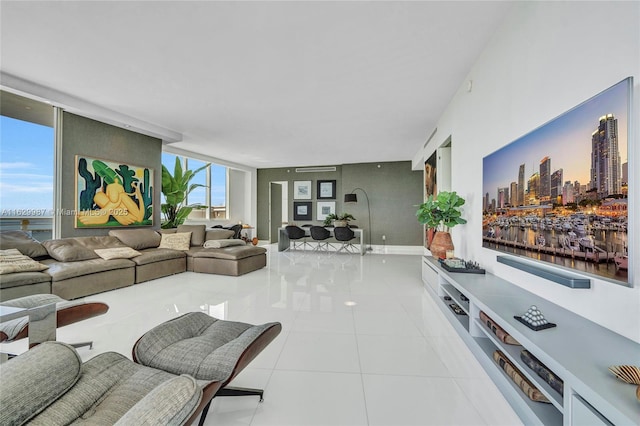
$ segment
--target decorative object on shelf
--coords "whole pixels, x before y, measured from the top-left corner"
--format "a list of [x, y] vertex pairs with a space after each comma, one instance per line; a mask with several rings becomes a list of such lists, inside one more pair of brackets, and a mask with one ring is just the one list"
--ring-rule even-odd
[[325, 199], [336, 200], [336, 180], [317, 180], [317, 199]]
[[481, 310], [479, 316], [482, 323], [486, 325], [497, 338], [501, 341], [506, 344], [513, 345], [520, 345], [520, 343], [510, 335], [494, 321], [487, 315]]
[[174, 228], [182, 224], [193, 209], [193, 206], [184, 205], [188, 195], [193, 189], [206, 186], [201, 184], [190, 184], [190, 182], [195, 176], [199, 172], [211, 166], [210, 162], [195, 170], [186, 170], [183, 172], [181, 157], [176, 156], [173, 176], [163, 164], [162, 169], [162, 192], [165, 197], [165, 202], [160, 206], [165, 219], [160, 226], [164, 229]]
[[340, 215], [336, 215], [335, 213], [331, 213], [325, 217], [323, 224], [326, 226], [333, 224], [334, 227], [347, 227], [350, 220], [355, 220], [355, 217], [348, 213], [344, 213]]
[[532, 330], [537, 331], [546, 329], [556, 327], [556, 324], [548, 322], [540, 310], [533, 304], [522, 316], [514, 316], [515, 319], [524, 324]]
[[636, 397], [640, 402], [640, 368], [632, 365], [622, 365], [618, 366], [613, 366], [609, 367], [609, 371], [610, 371], [619, 379], [625, 382], [625, 383], [638, 385], [636, 389]]
[[371, 245], [372, 239], [371, 212], [371, 207], [368, 195], [364, 189], [358, 187], [354, 189], [349, 193], [344, 195], [344, 203], [358, 203], [357, 194], [354, 192], [360, 190], [365, 196], [367, 202], [368, 216], [368, 228], [367, 230], [369, 235], [367, 251], [371, 251], [372, 249]]
[[466, 203], [464, 199], [457, 195], [456, 191], [450, 192], [444, 191], [437, 194], [437, 196], [430, 195], [426, 201], [419, 206], [416, 215], [419, 222], [423, 224], [428, 228], [434, 228], [437, 230], [431, 243], [430, 250], [434, 257], [444, 259], [446, 255], [447, 250], [454, 250], [449, 229], [459, 224], [465, 224], [467, 221], [461, 217], [460, 207]]
[[495, 361], [524, 393], [533, 401], [547, 403], [551, 402], [518, 370], [504, 354], [503, 352], [496, 350], [493, 355]]
[[481, 268], [477, 262], [467, 261], [461, 259], [455, 258], [450, 259], [439, 259], [441, 266], [446, 270], [450, 272], [469, 273], [480, 274], [484, 274], [487, 272]]
[[256, 246], [257, 245], [259, 241], [257, 237], [254, 237], [251, 241], [254, 246]]
[[460, 315], [467, 315], [465, 311], [458, 305], [454, 303], [450, 303], [452, 304], [449, 304], [450, 308], [454, 311], [455, 314]]
[[520, 355], [521, 360], [531, 369], [561, 395], [563, 395], [564, 383], [558, 376], [541, 362], [527, 350], [523, 349]]
[[633, 384], [640, 385], [640, 368], [632, 365], [621, 365], [619, 366], [613, 366], [609, 367], [609, 371], [610, 371], [619, 379], [629, 384]]

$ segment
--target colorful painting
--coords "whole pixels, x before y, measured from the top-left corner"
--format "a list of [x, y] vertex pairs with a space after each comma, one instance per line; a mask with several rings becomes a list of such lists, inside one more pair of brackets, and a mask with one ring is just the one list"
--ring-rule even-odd
[[153, 225], [153, 185], [154, 173], [152, 168], [137, 166], [111, 161], [91, 158], [77, 155], [76, 160], [76, 228], [94, 228], [115, 227], [148, 226]]

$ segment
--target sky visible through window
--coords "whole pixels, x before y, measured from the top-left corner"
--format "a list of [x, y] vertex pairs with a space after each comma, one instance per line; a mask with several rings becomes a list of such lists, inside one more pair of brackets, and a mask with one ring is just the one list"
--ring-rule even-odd
[[[0, 115], [0, 215], [5, 217], [26, 216], [52, 216], [53, 203], [54, 133], [53, 128]], [[36, 214], [27, 214], [31, 210]]]

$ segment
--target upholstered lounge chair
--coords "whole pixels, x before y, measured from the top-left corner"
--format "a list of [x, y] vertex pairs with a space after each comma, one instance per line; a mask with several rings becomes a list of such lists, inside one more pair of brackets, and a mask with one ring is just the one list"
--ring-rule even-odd
[[[277, 322], [255, 325], [239, 322], [220, 320], [200, 312], [191, 312], [166, 322], [149, 331], [136, 342], [133, 349], [133, 360], [143, 365], [176, 374], [186, 374], [200, 380], [220, 382], [221, 386], [214, 396], [230, 396], [253, 395], [259, 396], [262, 402], [263, 390], [231, 387], [227, 385], [281, 332], [282, 326]], [[200, 424], [204, 423], [212, 398], [204, 399]]]
[[75, 423], [102, 425], [189, 425], [199, 414], [203, 400], [214, 395], [221, 384], [214, 382], [197, 382], [193, 377], [176, 375], [137, 364], [122, 355], [112, 352], [103, 353], [83, 363], [74, 348], [61, 342], [45, 342], [0, 366], [0, 424], [5, 425], [65, 425]]
[[[57, 328], [100, 315], [105, 314], [109, 308], [105, 303], [99, 302], [87, 302], [83, 300], [68, 301], [52, 294], [36, 294], [2, 302], [1, 305], [5, 306], [29, 309], [41, 306], [56, 303]], [[27, 337], [29, 334], [29, 318], [27, 316], [1, 323], [0, 326], [0, 342], [9, 342]], [[75, 343], [72, 345], [76, 347], [83, 346], [92, 346], [92, 342], [84, 342], [82, 343]]]

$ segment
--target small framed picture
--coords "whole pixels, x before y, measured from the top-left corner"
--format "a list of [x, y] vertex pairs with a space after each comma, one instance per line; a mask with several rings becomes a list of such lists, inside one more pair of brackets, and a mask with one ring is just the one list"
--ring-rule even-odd
[[294, 181], [294, 199], [311, 200], [312, 198], [311, 191], [312, 193], [311, 181]]
[[312, 202], [294, 202], [294, 220], [312, 220]]
[[336, 180], [317, 180], [317, 199], [336, 199]]
[[324, 221], [327, 215], [331, 214], [335, 214], [335, 201], [328, 202], [318, 201], [317, 204], [317, 215], [316, 220], [320, 221]]

